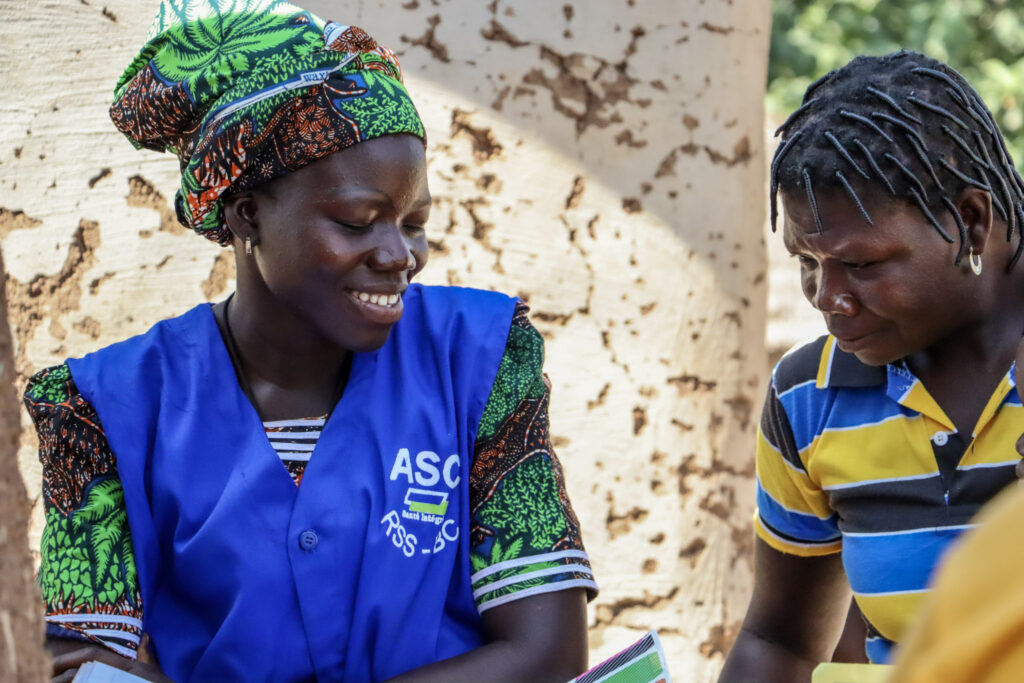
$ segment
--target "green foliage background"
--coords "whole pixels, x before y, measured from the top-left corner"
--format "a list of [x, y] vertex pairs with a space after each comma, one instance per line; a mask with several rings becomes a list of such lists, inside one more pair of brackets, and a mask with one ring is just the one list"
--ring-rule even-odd
[[830, 3], [819, 0], [774, 0], [767, 102], [770, 115], [780, 121], [798, 106], [807, 85], [821, 75], [841, 66], [858, 54], [880, 55], [904, 48], [917, 50], [955, 67], [975, 87], [998, 120], [1019, 171], [1024, 168], [1024, 0], [836, 0]]

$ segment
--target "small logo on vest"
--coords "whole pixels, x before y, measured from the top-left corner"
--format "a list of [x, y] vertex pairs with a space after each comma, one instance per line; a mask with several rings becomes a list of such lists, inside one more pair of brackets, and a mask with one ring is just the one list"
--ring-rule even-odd
[[[413, 557], [418, 549], [421, 554], [431, 554], [439, 552], [459, 538], [459, 527], [457, 521], [448, 515], [451, 492], [457, 487], [461, 479], [460, 469], [461, 459], [458, 454], [453, 454], [444, 459], [433, 451], [419, 451], [414, 458], [408, 448], [401, 448], [396, 455], [388, 478], [392, 485], [406, 485], [402, 510], [392, 509], [380, 520], [385, 534], [406, 557]], [[419, 548], [419, 536], [404, 525], [410, 522], [417, 522], [415, 531], [429, 535], [437, 529], [433, 544]], [[422, 524], [431, 525], [425, 533], [422, 529]]]

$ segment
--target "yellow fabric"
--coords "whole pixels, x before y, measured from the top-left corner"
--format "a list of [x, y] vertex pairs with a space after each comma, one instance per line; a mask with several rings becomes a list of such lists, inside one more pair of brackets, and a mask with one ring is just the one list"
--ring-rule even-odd
[[821, 663], [813, 670], [811, 683], [886, 683], [892, 667], [885, 665], [838, 663]]
[[[936, 422], [946, 431], [956, 431], [954, 423], [944, 412], [920, 381], [916, 381], [910, 390], [900, 401], [901, 404], [930, 418]], [[997, 406], [1005, 395], [1005, 390], [1000, 394], [996, 394], [990, 397], [989, 405], [994, 399]], [[999, 389], [1004, 388], [1000, 385]]]
[[836, 342], [836, 338], [829, 334], [824, 346], [819, 360], [818, 369], [816, 377], [816, 386], [820, 388], [828, 387]]
[[1024, 543], [1019, 542], [1024, 516], [1024, 488], [1015, 486], [994, 500], [978, 517], [980, 526], [965, 536], [952, 552], [939, 572], [934, 591], [902, 646], [897, 651], [896, 667], [890, 681], [902, 683], [1018, 683], [1024, 680]]
[[[936, 473], [938, 467], [929, 442], [931, 433], [944, 429], [929, 418], [923, 415], [912, 417], [895, 417], [879, 424], [860, 426], [853, 430], [827, 431], [819, 435], [803, 455], [808, 472], [825, 489], [857, 482], [908, 478]], [[892, 451], [885, 444], [915, 444], [916, 448], [900, 448], [900, 457], [893, 457]]]
[[808, 475], [789, 464], [764, 436], [759, 428], [757, 436], [757, 447], [756, 470], [758, 478], [763, 488], [771, 493], [772, 498], [789, 509], [815, 515], [821, 519], [828, 519], [833, 513], [829, 505], [827, 494], [822, 491], [820, 485], [810, 479]]
[[[964, 469], [980, 465], [986, 465], [1015, 464], [1021, 457], [1014, 451], [1014, 445], [1024, 429], [1024, 409], [1020, 406], [1005, 405], [1000, 411], [1005, 414], [1005, 419], [999, 419], [988, 424], [983, 433], [984, 439], [978, 438], [969, 446], [960, 462], [959, 468]], [[986, 447], [997, 443], [1001, 448]], [[977, 447], [980, 442], [985, 447]]]
[[923, 601], [928, 597], [928, 589], [897, 594], [867, 595], [855, 594], [854, 597], [861, 611], [883, 637], [898, 643], [904, 636], [908, 626], [919, 611]]

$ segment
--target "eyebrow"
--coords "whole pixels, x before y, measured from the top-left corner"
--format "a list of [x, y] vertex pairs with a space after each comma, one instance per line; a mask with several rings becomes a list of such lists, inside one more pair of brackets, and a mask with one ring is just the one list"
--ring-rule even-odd
[[[385, 200], [389, 205], [394, 206], [393, 198], [387, 193], [377, 188], [368, 186], [351, 186], [344, 188], [339, 188], [334, 191], [326, 193], [326, 197], [339, 200], [352, 199], [346, 196], [350, 194], [372, 195], [379, 199]], [[418, 210], [427, 207], [431, 207], [433, 202], [433, 197], [429, 194], [419, 198], [410, 206], [410, 210]]]

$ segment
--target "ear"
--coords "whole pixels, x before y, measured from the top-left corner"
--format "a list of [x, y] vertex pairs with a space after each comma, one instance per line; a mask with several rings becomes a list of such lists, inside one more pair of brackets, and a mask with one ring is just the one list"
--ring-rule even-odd
[[996, 217], [993, 213], [993, 209], [990, 192], [978, 188], [968, 187], [958, 197], [956, 206], [964, 222], [967, 233], [967, 244], [973, 248], [974, 253], [979, 255], [984, 252], [989, 238], [992, 232], [993, 223]]
[[225, 223], [237, 242], [242, 244], [248, 237], [254, 245], [259, 243], [257, 202], [254, 194], [250, 192], [232, 197], [224, 201], [224, 215]]

